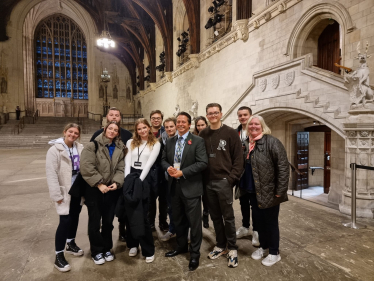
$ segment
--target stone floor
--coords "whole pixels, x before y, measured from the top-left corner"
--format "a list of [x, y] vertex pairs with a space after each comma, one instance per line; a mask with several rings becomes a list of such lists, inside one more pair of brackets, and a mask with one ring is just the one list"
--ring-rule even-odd
[[[255, 249], [250, 242], [250, 237], [238, 240], [239, 267], [235, 269], [228, 268], [226, 259], [222, 257], [213, 261], [206, 258], [208, 252], [214, 245], [215, 239], [213, 227], [203, 230], [204, 237], [201, 252], [200, 267], [194, 272], [188, 272], [188, 254], [169, 259], [164, 257], [164, 253], [175, 247], [175, 238], [168, 242], [163, 242], [158, 239], [160, 232], [155, 232], [156, 258], [152, 264], [146, 264], [143, 257], [139, 255], [134, 258], [129, 257], [125, 243], [118, 242], [117, 221], [113, 234], [115, 241], [114, 252], [116, 256], [115, 261], [99, 266], [95, 265], [90, 258], [87, 232], [87, 209], [83, 208], [76, 242], [86, 252], [83, 257], [66, 257], [73, 269], [67, 273], [60, 273], [53, 267], [54, 257], [54, 235], [59, 220], [49, 196], [45, 176], [45, 159], [46, 149], [18, 150], [1, 150], [0, 177], [0, 280], [187, 280], [324, 280], [374, 280], [374, 220], [360, 220], [369, 226], [365, 229], [353, 230], [341, 226], [341, 220], [349, 219], [336, 210], [292, 197], [289, 202], [282, 204], [280, 215], [281, 242], [280, 246], [282, 261], [270, 268], [262, 266], [260, 262], [251, 259], [250, 255]], [[237, 200], [234, 205], [237, 217], [236, 222], [239, 227], [241, 219], [240, 207]]]

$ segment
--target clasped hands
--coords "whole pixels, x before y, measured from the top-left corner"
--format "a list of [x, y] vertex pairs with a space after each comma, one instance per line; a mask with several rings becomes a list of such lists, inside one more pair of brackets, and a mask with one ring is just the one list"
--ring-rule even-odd
[[104, 194], [108, 192], [108, 191], [112, 191], [117, 189], [117, 184], [115, 183], [114, 183], [109, 186], [104, 185], [106, 184], [99, 184], [98, 187], [100, 191]]
[[179, 178], [183, 176], [183, 172], [182, 171], [175, 168], [171, 166], [167, 169], [168, 174], [172, 177], [175, 178]]

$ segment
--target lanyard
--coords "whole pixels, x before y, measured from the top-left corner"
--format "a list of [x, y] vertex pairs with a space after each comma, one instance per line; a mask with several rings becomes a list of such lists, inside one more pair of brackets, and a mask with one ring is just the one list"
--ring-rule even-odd
[[73, 152], [74, 148], [74, 144], [71, 150], [70, 149], [68, 146], [68, 152], [69, 150], [70, 157], [72, 164], [72, 170], [74, 170], [74, 150]]
[[145, 145], [141, 152], [139, 154], [139, 146], [138, 149], [138, 163], [140, 158], [140, 157], [144, 150], [147, 145], [147, 143], [145, 143]]

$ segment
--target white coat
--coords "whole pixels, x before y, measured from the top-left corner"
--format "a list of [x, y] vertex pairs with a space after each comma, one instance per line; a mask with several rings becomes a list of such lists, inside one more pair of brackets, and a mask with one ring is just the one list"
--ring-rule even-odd
[[[71, 159], [68, 154], [62, 143], [56, 143], [48, 150], [46, 158], [46, 174], [50, 197], [55, 203], [56, 210], [59, 215], [68, 215], [70, 205], [71, 197], [68, 193], [70, 190], [72, 183], [72, 164]], [[83, 145], [75, 141], [74, 145], [77, 149], [79, 156], [80, 156], [83, 149]], [[59, 200], [63, 199], [62, 203], [58, 205], [57, 201], [61, 201]]]

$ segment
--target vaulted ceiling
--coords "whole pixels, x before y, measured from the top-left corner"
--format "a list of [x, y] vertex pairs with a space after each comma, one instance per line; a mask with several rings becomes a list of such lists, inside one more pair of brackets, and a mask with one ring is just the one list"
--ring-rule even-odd
[[[132, 78], [134, 93], [135, 95], [136, 73], [136, 68], [138, 68], [140, 91], [144, 86], [144, 67], [143, 62], [145, 54], [148, 58], [150, 70], [150, 82], [156, 82], [156, 69], [157, 59], [159, 55], [155, 53], [155, 25], [158, 28], [163, 39], [165, 55], [165, 71], [173, 71], [173, 13], [172, 0], [74, 0], [87, 10], [95, 22], [99, 31], [103, 30], [105, 17], [108, 23], [111, 35], [115, 40], [118, 47], [113, 50], [106, 51], [113, 54], [117, 57], [126, 65], [130, 72]], [[191, 49], [191, 53], [198, 53], [200, 50], [200, 0], [182, 0], [185, 5], [189, 24]], [[6, 33], [6, 26], [9, 20], [12, 9], [22, 0], [0, 0], [0, 42], [5, 41], [9, 39]]]

